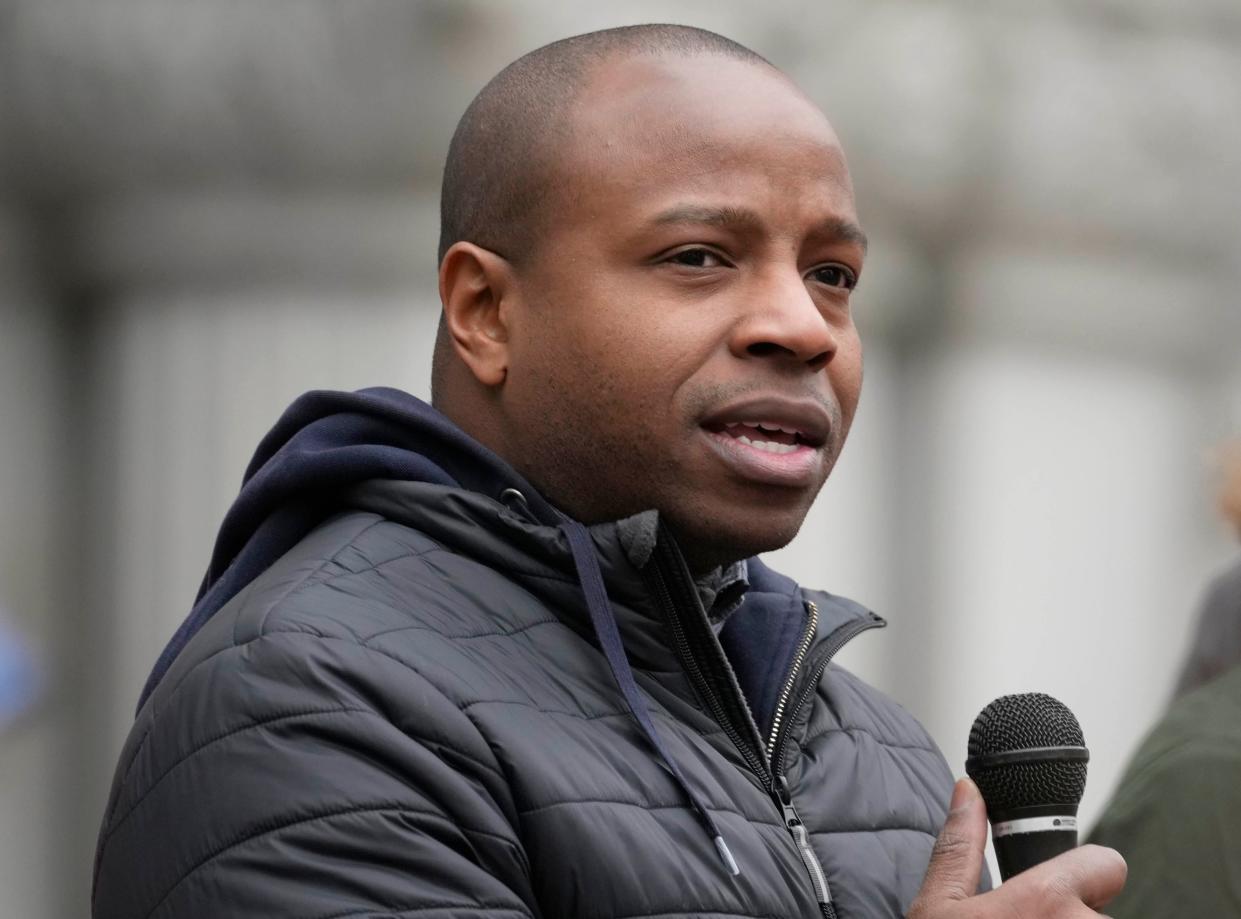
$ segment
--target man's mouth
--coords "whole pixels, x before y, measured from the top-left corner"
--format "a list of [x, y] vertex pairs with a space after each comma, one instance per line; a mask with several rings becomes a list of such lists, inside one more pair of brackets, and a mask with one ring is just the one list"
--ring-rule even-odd
[[719, 410], [701, 422], [701, 426], [714, 453], [738, 476], [758, 483], [797, 487], [817, 486], [821, 481], [825, 447], [832, 427], [832, 418], [826, 407], [814, 402], [790, 400], [772, 396], [752, 398]]
[[809, 445], [805, 435], [797, 429], [783, 426], [775, 422], [755, 422], [735, 422], [724, 425], [712, 433], [723, 434], [733, 438], [748, 446], [774, 454], [787, 454], [796, 452], [799, 446]]

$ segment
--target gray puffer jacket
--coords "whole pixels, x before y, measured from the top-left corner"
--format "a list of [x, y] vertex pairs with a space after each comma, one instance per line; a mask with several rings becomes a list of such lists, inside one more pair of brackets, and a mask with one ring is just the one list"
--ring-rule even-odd
[[[846, 600], [804, 589], [752, 560], [749, 593], [717, 638], [673, 542], [664, 530], [642, 558], [614, 523], [589, 528], [594, 563], [635, 686], [623, 692], [592, 609], [581, 560], [565, 530], [533, 521], [521, 504], [439, 484], [387, 480], [364, 483], [343, 496], [342, 507], [231, 599], [196, 632], [144, 704], [123, 753], [100, 835], [93, 903], [95, 919], [182, 917], [620, 917], [902, 917], [920, 885], [951, 792], [952, 776], [931, 739], [904, 710], [829, 661], [844, 641], [882, 621]], [[739, 872], [734, 875], [711, 838], [718, 832]]]

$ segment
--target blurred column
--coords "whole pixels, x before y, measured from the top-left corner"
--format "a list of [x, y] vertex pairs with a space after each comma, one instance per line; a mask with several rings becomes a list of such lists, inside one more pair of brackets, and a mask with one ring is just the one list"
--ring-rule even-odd
[[[6, 655], [18, 654], [18, 666], [36, 666], [40, 694], [0, 716], [0, 890], [7, 915], [50, 917], [57, 914], [55, 888], [64, 833], [58, 799], [72, 791], [55, 788], [45, 778], [59, 773], [62, 738], [75, 727], [72, 702], [76, 675], [61, 666], [61, 652], [75, 623], [73, 582], [76, 558], [65, 551], [76, 487], [72, 474], [66, 401], [71, 362], [64, 335], [65, 317], [35, 278], [36, 249], [25, 213], [0, 202], [0, 539], [0, 608]], [[24, 695], [34, 688], [29, 670], [15, 689]]]

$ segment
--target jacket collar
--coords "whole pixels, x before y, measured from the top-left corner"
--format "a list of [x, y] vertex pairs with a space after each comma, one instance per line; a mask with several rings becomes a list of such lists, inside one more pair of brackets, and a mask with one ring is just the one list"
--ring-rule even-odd
[[[570, 627], [593, 640], [582, 591], [569, 545], [562, 530], [533, 519], [520, 499], [510, 494], [493, 496], [432, 483], [376, 479], [354, 486], [342, 495], [342, 503], [360, 510], [367, 510], [419, 530], [449, 548], [500, 571], [546, 603]], [[639, 562], [644, 562], [641, 553], [635, 553], [624, 520], [597, 524], [588, 528], [626, 652], [636, 668], [661, 673], [680, 671], [662, 612], [652, 597]]]

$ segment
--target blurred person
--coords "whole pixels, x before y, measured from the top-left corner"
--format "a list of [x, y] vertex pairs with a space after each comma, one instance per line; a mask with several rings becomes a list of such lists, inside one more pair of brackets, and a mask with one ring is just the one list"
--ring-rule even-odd
[[0, 608], [0, 730], [7, 728], [28, 711], [37, 698], [40, 680], [37, 669], [26, 642]]
[[[1131, 868], [1130, 883], [1108, 910], [1116, 919], [1241, 916], [1241, 562], [1239, 558], [1208, 590], [1197, 621], [1197, 629], [1168, 711], [1139, 745], [1090, 839], [1120, 850]], [[1241, 450], [1234, 449], [1225, 459], [1225, 478], [1220, 508], [1241, 537]]]
[[866, 253], [843, 151], [824, 115], [779, 71], [752, 51], [712, 33], [680, 26], [640, 26], [582, 35], [537, 49], [502, 70], [465, 111], [449, 150], [443, 184], [439, 282], [443, 313], [433, 364], [432, 407], [393, 389], [308, 394], [294, 404], [261, 443], [222, 526], [198, 602], [153, 671], [119, 764], [97, 847], [93, 908], [97, 919], [139, 916], [624, 916], [1065, 917], [1091, 914], [1123, 885], [1124, 864], [1108, 850], [1084, 847], [987, 892], [984, 807], [972, 783], [957, 783], [927, 732], [899, 706], [830, 662], [842, 644], [883, 621], [850, 600], [798, 586], [754, 557], [793, 538], [844, 444], [861, 390], [861, 346], [848, 305]]
[[[1175, 687], [1175, 699], [1208, 682], [1241, 662], [1241, 557], [1231, 567], [1212, 582], [1200, 607], [1193, 640]], [[1241, 443], [1231, 445], [1221, 453], [1222, 482], [1219, 501], [1222, 514], [1241, 539]]]

